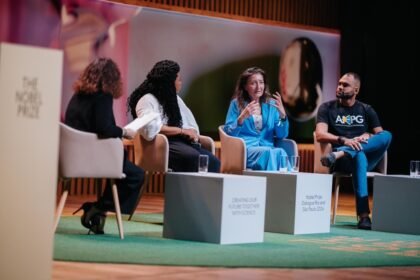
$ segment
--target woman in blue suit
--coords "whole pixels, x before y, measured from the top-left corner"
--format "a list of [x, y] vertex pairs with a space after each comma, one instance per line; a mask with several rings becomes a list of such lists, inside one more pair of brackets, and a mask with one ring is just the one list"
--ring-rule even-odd
[[240, 76], [237, 82], [235, 92], [227, 113], [224, 129], [227, 134], [244, 139], [247, 150], [247, 169], [260, 170], [279, 170], [282, 156], [288, 154], [281, 148], [275, 147], [275, 138], [282, 139], [288, 137], [289, 123], [280, 94], [277, 92], [272, 95], [270, 94], [265, 71], [257, 67], [253, 67], [245, 70]]

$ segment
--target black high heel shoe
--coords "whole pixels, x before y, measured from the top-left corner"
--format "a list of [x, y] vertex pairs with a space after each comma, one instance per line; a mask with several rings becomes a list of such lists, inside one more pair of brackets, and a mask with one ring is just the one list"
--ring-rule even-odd
[[[90, 229], [91, 225], [90, 220], [91, 217], [88, 217], [88, 213], [92, 208], [94, 204], [93, 202], [85, 202], [87, 203], [83, 203], [77, 210], [73, 212], [73, 216], [74, 215], [83, 209], [84, 212], [83, 213], [81, 217], [81, 222], [83, 226], [89, 229]], [[91, 216], [90, 214], [89, 216]]]
[[104, 234], [104, 227], [106, 219], [106, 215], [103, 213], [95, 215], [91, 220], [91, 223], [92, 225], [89, 230], [88, 234], [90, 234], [90, 232], [92, 232], [96, 234]]
[[89, 229], [89, 234], [91, 230], [93, 232], [96, 234], [102, 234], [105, 232], [103, 231], [105, 220], [105, 216], [104, 212], [97, 208], [93, 202], [87, 202], [83, 204], [82, 203], [81, 207], [74, 212], [73, 215], [77, 213], [81, 210], [83, 209], [83, 214], [81, 217], [81, 222], [83, 226]]

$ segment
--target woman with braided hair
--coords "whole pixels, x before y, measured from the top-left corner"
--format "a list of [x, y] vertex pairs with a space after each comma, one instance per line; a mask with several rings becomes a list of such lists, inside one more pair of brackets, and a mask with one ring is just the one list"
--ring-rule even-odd
[[180, 74], [180, 68], [177, 62], [169, 60], [163, 60], [156, 63], [140, 86], [135, 89], [128, 99], [128, 108], [134, 118], [142, 116], [149, 113], [155, 112], [160, 114], [160, 120], [157, 121], [158, 125], [154, 128], [149, 127], [140, 130], [141, 135], [147, 140], [151, 140], [159, 133], [166, 135], [169, 142], [169, 168], [176, 172], [194, 172], [198, 170], [198, 158], [201, 153], [209, 156], [209, 163], [208, 170], [211, 172], [219, 172], [220, 166], [219, 160], [210, 152], [200, 146], [199, 141], [199, 129], [196, 121], [191, 111], [184, 102], [178, 95], [182, 85]]

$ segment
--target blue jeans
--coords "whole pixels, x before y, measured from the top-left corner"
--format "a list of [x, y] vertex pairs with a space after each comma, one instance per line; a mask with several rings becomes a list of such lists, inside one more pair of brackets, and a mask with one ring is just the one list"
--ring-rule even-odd
[[334, 167], [333, 171], [352, 173], [353, 186], [356, 198], [356, 206], [357, 214], [359, 215], [363, 213], [370, 213], [368, 199], [368, 193], [367, 172], [372, 171], [383, 157], [390, 144], [392, 138], [392, 134], [385, 130], [377, 134], [376, 134], [369, 138], [368, 143], [362, 143], [362, 150], [358, 151], [346, 146], [341, 146], [335, 149], [338, 151], [344, 151], [347, 156], [338, 159]]

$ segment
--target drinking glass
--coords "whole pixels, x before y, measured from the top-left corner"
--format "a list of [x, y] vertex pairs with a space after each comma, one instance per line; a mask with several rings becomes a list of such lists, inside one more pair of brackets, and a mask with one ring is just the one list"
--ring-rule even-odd
[[284, 173], [288, 171], [288, 156], [284, 155], [283, 154], [280, 158], [280, 162], [279, 171], [280, 172]]
[[420, 161], [416, 160], [411, 160], [410, 163], [410, 177], [420, 177]]
[[208, 165], [209, 159], [208, 155], [199, 155], [198, 170], [198, 172], [203, 173], [204, 173], [208, 172]]
[[290, 158], [290, 162], [291, 172], [299, 172], [300, 157], [298, 156], [291, 156]]

